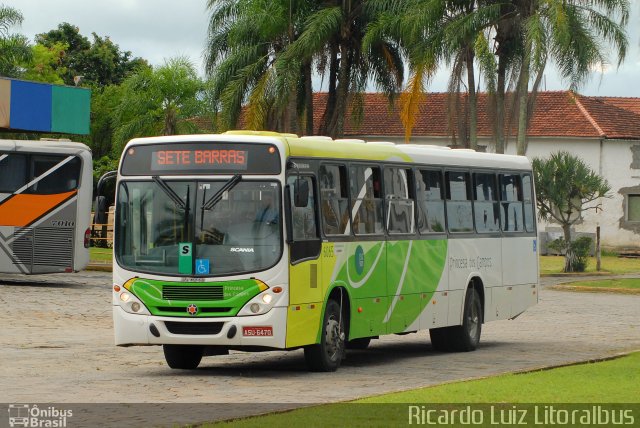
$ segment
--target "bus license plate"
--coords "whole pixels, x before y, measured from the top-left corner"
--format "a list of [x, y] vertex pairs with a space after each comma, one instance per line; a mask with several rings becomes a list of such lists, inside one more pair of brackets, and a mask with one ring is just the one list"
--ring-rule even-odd
[[267, 326], [263, 327], [243, 327], [243, 336], [262, 337], [269, 336], [273, 336], [273, 330], [271, 326]]

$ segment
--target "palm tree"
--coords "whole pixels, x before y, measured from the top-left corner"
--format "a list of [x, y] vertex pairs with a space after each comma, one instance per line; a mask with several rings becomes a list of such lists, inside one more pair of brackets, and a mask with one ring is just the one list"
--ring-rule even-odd
[[403, 65], [398, 47], [386, 41], [373, 44], [366, 49], [361, 48], [364, 31], [374, 11], [366, 7], [366, 2], [361, 0], [306, 0], [209, 0], [209, 7], [212, 11], [207, 52], [207, 69], [214, 82], [213, 97], [217, 101], [228, 125], [232, 126], [237, 123], [243, 103], [247, 105], [245, 120], [249, 127], [269, 126], [273, 129], [293, 130], [291, 114], [305, 112], [305, 133], [313, 133], [313, 112], [311, 78], [314, 63], [321, 76], [328, 77], [329, 94], [326, 108], [319, 127], [321, 133], [337, 137], [343, 134], [345, 117], [349, 103], [359, 109], [368, 79], [372, 78], [377, 87], [391, 97], [399, 90], [402, 80]]
[[279, 70], [274, 64], [281, 54], [297, 37], [304, 19], [313, 2], [298, 0], [208, 0], [208, 7], [211, 11], [206, 55], [206, 70], [212, 82], [212, 98], [221, 115], [225, 127], [237, 126], [243, 104], [247, 104], [245, 125], [250, 128], [268, 128], [286, 131], [295, 131], [298, 127], [296, 118], [298, 111], [307, 110], [307, 132], [312, 133], [311, 87], [311, 62], [290, 62], [286, 70]]
[[[557, 65], [562, 77], [570, 81], [570, 90], [577, 90], [590, 75], [592, 70], [608, 63], [606, 52], [610, 50], [615, 51], [619, 66], [625, 58], [628, 42], [625, 29], [629, 16], [629, 0], [595, 0], [586, 2], [581, 0], [547, 0], [543, 2], [535, 0], [514, 1], [517, 11], [521, 30], [522, 50], [518, 52], [520, 65], [517, 96], [519, 100], [518, 109], [518, 128], [517, 153], [522, 155], [526, 154], [526, 129], [540, 81], [548, 58], [554, 61]], [[536, 75], [531, 97], [529, 99], [528, 90], [531, 71]]]
[[12, 26], [20, 25], [23, 21], [23, 16], [19, 11], [13, 8], [2, 5], [0, 5], [0, 75], [8, 77], [19, 77], [20, 73], [20, 66], [26, 63], [30, 62], [32, 54], [27, 38], [22, 35], [9, 33]]
[[576, 271], [574, 265], [576, 261], [573, 251], [571, 232], [571, 226], [581, 220], [581, 213], [588, 210], [601, 208], [600, 199], [609, 195], [610, 187], [606, 180], [590, 169], [580, 158], [565, 152], [560, 151], [552, 154], [547, 159], [535, 158], [532, 163], [536, 189], [536, 198], [539, 216], [543, 220], [557, 222], [563, 229], [565, 249], [565, 272], [571, 272]]
[[[495, 62], [487, 38], [486, 30], [496, 17], [498, 8], [481, 1], [471, 0], [410, 0], [398, 3], [381, 0], [373, 0], [382, 10], [377, 22], [369, 26], [365, 44], [386, 37], [398, 40], [406, 55], [411, 73], [407, 88], [401, 97], [402, 111], [401, 115], [406, 131], [405, 138], [409, 140], [417, 115], [417, 108], [424, 90], [439, 67], [446, 64], [452, 71], [448, 86], [450, 105], [448, 109], [451, 123], [456, 117], [458, 134], [465, 146], [467, 142], [467, 117], [460, 110], [469, 111], [468, 136], [470, 148], [477, 148], [477, 116], [476, 67], [488, 77], [488, 85], [495, 86], [490, 79], [494, 76]], [[462, 86], [466, 86], [467, 97], [461, 97]], [[460, 108], [461, 98], [465, 101], [466, 107]], [[450, 129], [455, 138], [455, 126]]]
[[181, 57], [170, 60], [156, 70], [150, 68], [142, 68], [125, 80], [121, 87], [122, 94], [119, 103], [115, 108], [113, 121], [114, 131], [114, 138], [117, 146], [121, 149], [128, 139], [141, 136], [160, 135], [170, 135], [197, 132], [197, 127], [187, 119], [203, 114], [203, 104], [200, 100], [204, 97], [204, 84], [198, 77], [194, 66], [190, 61]]

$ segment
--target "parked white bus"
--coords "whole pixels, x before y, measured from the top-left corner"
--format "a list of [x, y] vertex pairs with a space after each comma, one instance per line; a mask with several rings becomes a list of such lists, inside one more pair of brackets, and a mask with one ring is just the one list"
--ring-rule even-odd
[[531, 166], [526, 158], [436, 147], [297, 136], [285, 134], [234, 131], [218, 135], [196, 135], [134, 139], [126, 145], [119, 169], [116, 195], [113, 309], [116, 345], [163, 345], [166, 361], [171, 368], [196, 369], [203, 356], [241, 350], [303, 348], [310, 370], [333, 371], [339, 366], [346, 348], [365, 348], [373, 337], [429, 330], [434, 349], [469, 352], [478, 346], [483, 322], [516, 317], [538, 301], [538, 269], [534, 193]]
[[90, 219], [92, 190], [92, 159], [90, 150], [85, 144], [62, 141], [40, 141], [0, 140], [0, 273], [36, 274], [80, 271], [88, 264], [89, 258]]

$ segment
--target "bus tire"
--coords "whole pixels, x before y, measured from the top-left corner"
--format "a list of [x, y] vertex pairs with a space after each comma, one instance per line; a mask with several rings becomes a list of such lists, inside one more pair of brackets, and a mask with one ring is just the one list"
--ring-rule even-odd
[[305, 360], [310, 371], [319, 372], [333, 372], [339, 367], [345, 351], [345, 339], [344, 322], [343, 317], [340, 312], [340, 305], [333, 298], [327, 302], [323, 320], [320, 344], [309, 345], [304, 348]]
[[463, 323], [459, 326], [451, 327], [449, 338], [451, 350], [461, 352], [467, 352], [475, 350], [479, 344], [483, 320], [482, 304], [478, 293], [473, 287], [469, 287], [466, 292], [465, 302], [463, 316]]
[[169, 367], [173, 369], [196, 369], [198, 366], [203, 356], [204, 347], [199, 345], [172, 345], [164, 344], [163, 348], [165, 359]]
[[349, 341], [345, 344], [347, 349], [362, 350], [367, 349], [370, 343], [371, 339], [370, 337], [364, 337], [366, 338], [361, 338], [353, 339]]

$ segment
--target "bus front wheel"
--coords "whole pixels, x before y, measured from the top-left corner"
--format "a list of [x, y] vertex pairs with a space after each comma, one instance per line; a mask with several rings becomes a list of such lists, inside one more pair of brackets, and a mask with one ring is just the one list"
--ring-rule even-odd
[[320, 344], [310, 345], [304, 348], [305, 359], [309, 369], [318, 372], [331, 372], [337, 370], [344, 355], [345, 349], [345, 340], [344, 321], [341, 312], [340, 305], [334, 300], [329, 300], [327, 303], [323, 320]]
[[346, 348], [349, 349], [358, 350], [362, 350], [367, 349], [370, 343], [371, 339], [370, 337], [363, 337], [365, 338], [360, 338], [349, 340], [351, 341], [346, 342]]
[[204, 347], [197, 345], [170, 345], [164, 344], [163, 348], [165, 359], [169, 367], [173, 369], [196, 369], [198, 366], [203, 356]]

